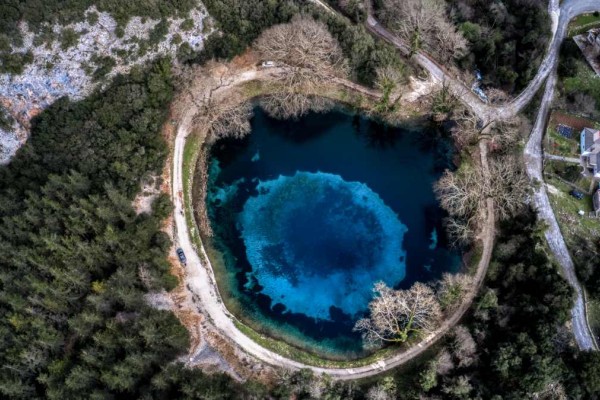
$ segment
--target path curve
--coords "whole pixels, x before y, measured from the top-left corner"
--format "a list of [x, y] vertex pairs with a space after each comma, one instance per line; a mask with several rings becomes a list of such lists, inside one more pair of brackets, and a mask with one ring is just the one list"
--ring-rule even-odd
[[[420, 342], [401, 352], [364, 366], [352, 368], [327, 368], [311, 366], [289, 359], [263, 347], [241, 332], [234, 323], [235, 318], [226, 308], [220, 296], [213, 271], [204, 248], [194, 249], [188, 230], [197, 228], [188, 226], [183, 212], [185, 208], [185, 195], [179, 195], [183, 193], [183, 157], [186, 140], [191, 133], [192, 121], [195, 111], [192, 107], [179, 122], [174, 145], [172, 191], [172, 201], [175, 208], [174, 215], [177, 243], [186, 252], [187, 260], [185, 283], [202, 311], [221, 334], [234, 342], [240, 349], [266, 363], [275, 366], [295, 370], [308, 368], [317, 374], [326, 374], [335, 379], [346, 380], [363, 378], [378, 374], [396, 367], [412, 359], [422, 353], [456, 325], [470, 306], [479, 288], [485, 277], [492, 253], [495, 234], [495, 219], [493, 199], [488, 199], [483, 213], [482, 230], [480, 237], [482, 244], [482, 253], [473, 282], [473, 289], [468, 293], [460, 307], [433, 332]], [[236, 86], [258, 78], [259, 71], [248, 71], [232, 79], [232, 84], [211, 93], [228, 90]], [[487, 140], [481, 140], [480, 145], [481, 161], [484, 171], [488, 171], [487, 154]], [[268, 75], [268, 72], [262, 71], [262, 75]]]
[[[549, 44], [547, 52], [535, 76], [524, 90], [511, 101], [499, 106], [494, 106], [483, 103], [465, 84], [453, 76], [424, 51], [420, 51], [412, 57], [423, 69], [427, 70], [432, 77], [439, 82], [444, 82], [455, 96], [486, 124], [494, 120], [504, 120], [514, 117], [530, 102], [541, 87], [550, 72], [556, 67], [562, 42], [566, 36], [569, 22], [576, 16], [600, 10], [600, 0], [565, 0], [559, 7], [558, 0], [550, 0], [548, 9], [552, 24], [552, 38]], [[369, 13], [366, 24], [369, 30], [393, 45], [405, 55], [410, 53], [410, 47], [402, 40], [389, 31]], [[322, 3], [318, 0], [313, 0], [317, 5]]]
[[[244, 351], [271, 365], [293, 369], [307, 368], [318, 374], [325, 373], [336, 379], [356, 379], [375, 375], [396, 367], [419, 355], [440, 338], [457, 323], [468, 309], [484, 278], [491, 258], [495, 233], [495, 220], [493, 199], [486, 200], [485, 220], [481, 234], [483, 250], [474, 281], [474, 287], [458, 310], [434, 332], [419, 343], [404, 351], [365, 366], [353, 368], [326, 368], [310, 366], [281, 356], [259, 345], [240, 331], [233, 322], [234, 316], [230, 314], [220, 298], [213, 271], [203, 248], [198, 249], [206, 262], [202, 262], [190, 240], [187, 223], [183, 214], [184, 198], [178, 194], [183, 192], [183, 152], [186, 140], [190, 133], [192, 114], [188, 112], [180, 122], [174, 146], [172, 199], [175, 206], [175, 223], [179, 245], [188, 255], [186, 283], [215, 327]], [[600, 2], [593, 0], [566, 0], [559, 9], [557, 0], [549, 0], [549, 10], [553, 25], [553, 37], [546, 56], [534, 78], [523, 92], [510, 102], [501, 106], [491, 106], [484, 104], [462, 83], [451, 76], [431, 58], [422, 52], [415, 55], [416, 61], [436, 79], [449, 85], [452, 92], [484, 122], [510, 118], [518, 114], [531, 100], [551, 71], [556, 69], [559, 50], [570, 20], [577, 15], [600, 10]], [[581, 288], [574, 273], [572, 262], [548, 200], [546, 191], [541, 184], [542, 189], [536, 190], [533, 201], [539, 204], [538, 213], [552, 227], [546, 233], [546, 238], [562, 266], [567, 278], [576, 290], [577, 300], [572, 312], [576, 339], [581, 349], [590, 349], [594, 346], [588, 330]], [[541, 175], [541, 137], [545, 119], [556, 81], [554, 73], [549, 80], [536, 125], [525, 151], [528, 175], [543, 182]], [[390, 42], [402, 51], [406, 51], [405, 44], [389, 32], [370, 15], [366, 26], [372, 31]], [[487, 140], [481, 140], [480, 145], [480, 154], [483, 171], [489, 173], [487, 157]], [[236, 85], [254, 79], [248, 75], [248, 79], [238, 79]]]
[[[552, 209], [543, 183], [542, 168], [542, 143], [545, 126], [556, 83], [556, 72], [561, 44], [566, 37], [569, 22], [576, 16], [600, 10], [600, 0], [565, 0], [559, 7], [559, 0], [549, 0], [548, 10], [552, 23], [552, 36], [547, 53], [536, 75], [522, 92], [510, 102], [499, 106], [486, 105], [461, 82], [453, 77], [428, 55], [423, 52], [417, 53], [414, 58], [420, 66], [428, 71], [433, 78], [448, 85], [452, 93], [476, 115], [484, 124], [496, 120], [505, 120], [517, 115], [533, 98], [550, 74], [535, 126], [525, 149], [525, 159], [528, 176], [541, 184], [539, 189], [535, 187], [533, 201], [539, 218], [547, 223], [549, 227], [545, 234], [549, 246], [564, 273], [565, 277], [576, 292], [576, 301], [572, 310], [573, 330], [578, 346], [583, 350], [598, 349], [588, 323], [585, 305], [582, 294], [582, 288], [576, 276], [573, 263]], [[370, 13], [370, 6], [366, 25], [371, 31], [388, 41], [405, 54], [409, 54], [409, 49], [405, 42], [395, 36], [381, 25]]]

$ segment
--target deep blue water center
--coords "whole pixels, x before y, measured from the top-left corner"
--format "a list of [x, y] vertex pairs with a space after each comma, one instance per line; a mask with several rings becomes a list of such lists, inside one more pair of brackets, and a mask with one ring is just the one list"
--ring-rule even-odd
[[416, 281], [428, 281], [438, 278], [443, 272], [457, 270], [460, 257], [448, 249], [441, 222], [444, 215], [433, 196], [432, 185], [444, 169], [451, 166], [452, 148], [449, 141], [434, 130], [421, 127], [408, 129], [389, 127], [361, 116], [338, 111], [325, 114], [312, 114], [295, 121], [276, 121], [256, 108], [251, 134], [243, 140], [224, 140], [213, 146], [209, 172], [208, 210], [215, 236], [212, 245], [224, 255], [227, 294], [232, 296], [255, 327], [267, 329], [297, 345], [333, 356], [362, 354], [360, 337], [351, 331], [355, 321], [363, 315], [372, 297], [372, 285], [379, 280], [400, 289], [409, 287]]
[[323, 319], [331, 319], [330, 307], [337, 307], [345, 313], [353, 316], [363, 311], [372, 296], [371, 288], [376, 281], [383, 280], [390, 286], [396, 286], [405, 276], [404, 254], [402, 241], [406, 228], [398, 219], [395, 213], [373, 192], [364, 184], [356, 182], [347, 183], [340, 176], [320, 172], [316, 173], [299, 172], [291, 177], [281, 177], [257, 185], [258, 195], [248, 199], [240, 216], [242, 236], [246, 249], [247, 258], [253, 268], [252, 275], [262, 287], [262, 292], [275, 301], [281, 302], [289, 311]]

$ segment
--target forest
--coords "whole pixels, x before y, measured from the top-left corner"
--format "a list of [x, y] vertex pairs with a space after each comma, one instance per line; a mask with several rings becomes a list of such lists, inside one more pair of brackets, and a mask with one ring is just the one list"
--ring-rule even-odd
[[80, 102], [58, 101], [35, 119], [30, 139], [8, 166], [0, 169], [0, 315], [0, 397], [13, 399], [210, 398], [201, 393], [216, 393], [222, 399], [236, 385], [223, 375], [204, 377], [201, 372], [186, 370], [173, 361], [188, 348], [188, 334], [171, 312], [150, 309], [142, 296], [149, 290], [174, 287], [175, 278], [169, 274], [166, 252], [170, 245], [169, 238], [159, 230], [161, 222], [172, 210], [166, 195], [154, 201], [152, 214], [136, 215], [131, 204], [143, 176], [162, 170], [167, 149], [159, 132], [172, 96], [170, 60], [161, 60], [148, 71], [136, 70], [126, 77], [120, 77], [104, 92], [99, 92]]
[[469, 43], [469, 52], [457, 62], [461, 68], [470, 72], [478, 68], [483, 75], [485, 84], [501, 88], [509, 92], [520, 92], [534, 76], [545, 54], [550, 37], [550, 21], [547, 11], [547, 1], [541, 0], [524, 1], [520, 0], [498, 0], [491, 2], [487, 0], [447, 0], [450, 15], [453, 20]]
[[537, 394], [537, 398], [558, 399], [563, 398], [594, 399], [600, 389], [600, 371], [597, 367], [600, 357], [597, 352], [591, 353], [579, 352], [574, 346], [571, 335], [564, 326], [569, 319], [572, 303], [572, 291], [567, 282], [560, 276], [556, 265], [550, 261], [545, 249], [543, 227], [537, 222], [533, 211], [529, 210], [513, 220], [502, 223], [486, 281], [472, 307], [470, 316], [463, 323], [466, 329], [456, 329], [447, 342], [444, 350], [424, 368], [414, 384], [429, 395], [438, 394], [443, 398], [460, 399], [525, 399]]

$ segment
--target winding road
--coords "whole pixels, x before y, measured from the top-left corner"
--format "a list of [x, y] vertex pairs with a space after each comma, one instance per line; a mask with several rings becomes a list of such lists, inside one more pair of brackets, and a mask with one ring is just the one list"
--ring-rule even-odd
[[[325, 373], [336, 379], [358, 379], [378, 374], [402, 364], [422, 353], [459, 321], [469, 307], [472, 300], [476, 294], [476, 290], [471, 291], [459, 309], [434, 332], [417, 344], [384, 360], [356, 368], [323, 368], [306, 365], [284, 357], [259, 345], [239, 330], [234, 322], [235, 318], [225, 307], [220, 297], [211, 265], [203, 248], [195, 249], [189, 235], [189, 229], [184, 214], [185, 204], [183, 196], [178, 195], [183, 192], [183, 157], [186, 139], [191, 133], [191, 123], [195, 111], [190, 110], [179, 122], [174, 148], [173, 163], [172, 200], [175, 206], [174, 216], [178, 245], [185, 251], [188, 260], [186, 282], [198, 305], [216, 329], [232, 341], [242, 350], [271, 365], [293, 369], [307, 368], [318, 374]], [[561, 43], [565, 36], [568, 23], [572, 17], [585, 13], [600, 10], [600, 3], [596, 0], [565, 0], [559, 9], [557, 0], [550, 0], [549, 9], [552, 18], [554, 35], [545, 58], [536, 76], [522, 93], [510, 102], [500, 106], [493, 106], [482, 103], [462, 82], [455, 79], [431, 58], [422, 52], [414, 56], [417, 62], [436, 79], [449, 85], [454, 94], [484, 122], [513, 117], [525, 107], [550, 75], [535, 126], [525, 150], [527, 172], [532, 179], [542, 182], [542, 140], [544, 128], [556, 81], [555, 71]], [[544, 186], [540, 185], [533, 199], [541, 219], [547, 222], [549, 226], [546, 235], [549, 245], [563, 269], [565, 276], [577, 292], [577, 300], [572, 312], [574, 333], [578, 344], [582, 349], [594, 349], [593, 339], [588, 330], [581, 288], [575, 276], [573, 264], [550, 206]], [[475, 278], [474, 285], [477, 289], [485, 277], [492, 252], [495, 220], [493, 200], [488, 198], [484, 212], [485, 222], [480, 236], [483, 250]], [[406, 45], [381, 25], [370, 15], [367, 22], [369, 29], [394, 45], [401, 51], [406, 52]], [[218, 89], [224, 91], [228, 88], [257, 78], [257, 71], [251, 71], [238, 76], [229, 86]], [[487, 156], [487, 140], [480, 141], [481, 164], [484, 171], [488, 171]], [[325, 6], [320, 0], [312, 1]]]
[[532, 185], [533, 189], [532, 201], [540, 220], [546, 223], [545, 238], [556, 260], [562, 267], [563, 275], [575, 291], [575, 304], [571, 311], [574, 335], [579, 348], [583, 350], [597, 350], [597, 346], [588, 325], [584, 300], [581, 286], [576, 276], [573, 262], [552, 209], [543, 179], [543, 155], [542, 142], [556, 85], [556, 71], [553, 71], [548, 79], [538, 114], [528, 142], [524, 151], [526, 170], [529, 177], [533, 182], [540, 183]]
[[[498, 120], [510, 119], [515, 116], [530, 102], [549, 76], [536, 121], [524, 152], [527, 173], [531, 180], [543, 183], [542, 169], [543, 157], [542, 142], [556, 83], [556, 72], [561, 44], [566, 37], [570, 20], [579, 15], [600, 10], [600, 0], [565, 0], [559, 7], [559, 0], [550, 0], [548, 10], [552, 23], [552, 38], [546, 55], [536, 75], [522, 92], [511, 101], [499, 106], [485, 104], [463, 83], [456, 79], [427, 54], [421, 51], [413, 57], [418, 64], [429, 72], [433, 78], [448, 85], [452, 93], [476, 115], [485, 124]], [[572, 311], [573, 331], [579, 348], [583, 350], [599, 350], [588, 324], [581, 286], [576, 276], [573, 262], [550, 204], [545, 187], [542, 183], [534, 192], [533, 201], [539, 218], [549, 224], [545, 235], [549, 246], [556, 260], [560, 264], [564, 276], [574, 289], [577, 297]], [[374, 33], [388, 41], [405, 54], [409, 55], [409, 48], [406, 43], [387, 30], [369, 13], [366, 26]]]
[[[509, 119], [518, 114], [532, 99], [541, 87], [550, 72], [554, 69], [557, 64], [561, 44], [566, 36], [569, 22], [573, 18], [579, 15], [595, 11], [600, 11], [600, 2], [596, 0], [565, 0], [559, 8], [559, 0], [550, 0], [548, 10], [552, 23], [552, 37], [545, 57], [540, 66], [536, 75], [519, 95], [509, 102], [502, 105], [489, 105], [484, 103], [473, 93], [468, 86], [456, 78], [426, 53], [421, 51], [414, 55], [413, 59], [435, 79], [448, 85], [453, 94], [486, 124], [494, 120], [502, 120]], [[366, 22], [367, 28], [380, 37], [392, 44], [405, 55], [410, 55], [410, 48], [403, 40], [397, 37], [376, 20], [370, 13]], [[314, 0], [315, 4], [321, 2], [318, 0]]]

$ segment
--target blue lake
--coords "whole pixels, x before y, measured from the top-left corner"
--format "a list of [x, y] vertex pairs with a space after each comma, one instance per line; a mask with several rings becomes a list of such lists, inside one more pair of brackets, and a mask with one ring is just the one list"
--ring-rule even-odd
[[442, 225], [444, 214], [437, 204], [431, 187], [445, 169], [451, 166], [452, 146], [437, 130], [423, 127], [402, 128], [390, 127], [361, 116], [341, 111], [309, 115], [296, 121], [274, 121], [257, 108], [252, 123], [252, 133], [243, 140], [223, 140], [213, 146], [209, 168], [208, 209], [214, 236], [211, 245], [223, 255], [226, 280], [224, 290], [236, 303], [239, 316], [259, 328], [299, 346], [333, 357], [350, 357], [364, 354], [359, 335], [351, 331], [355, 321], [363, 315], [372, 296], [373, 283], [381, 281], [398, 288], [408, 288], [416, 281], [433, 281], [446, 271], [456, 271], [460, 265], [460, 255], [448, 249]]

